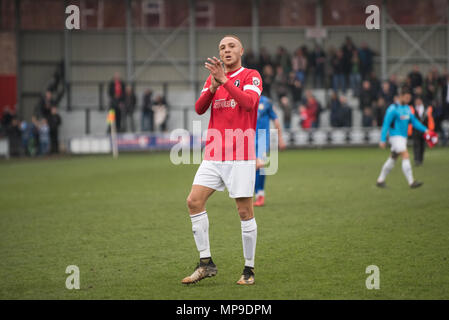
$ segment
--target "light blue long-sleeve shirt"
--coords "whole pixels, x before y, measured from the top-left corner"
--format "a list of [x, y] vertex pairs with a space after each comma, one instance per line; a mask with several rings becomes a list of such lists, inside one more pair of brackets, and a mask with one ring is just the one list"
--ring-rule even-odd
[[401, 136], [407, 138], [408, 136], [408, 127], [411, 122], [413, 127], [420, 131], [425, 132], [428, 130], [412, 113], [409, 106], [407, 105], [391, 104], [388, 108], [385, 115], [382, 128], [381, 135], [381, 142], [386, 142], [387, 134], [388, 132], [390, 136]]

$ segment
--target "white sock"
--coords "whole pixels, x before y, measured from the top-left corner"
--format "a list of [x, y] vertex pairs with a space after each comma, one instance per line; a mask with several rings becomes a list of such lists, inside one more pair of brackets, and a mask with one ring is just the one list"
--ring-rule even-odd
[[412, 170], [410, 159], [403, 159], [402, 162], [402, 170], [407, 180], [409, 185], [411, 185], [412, 184], [414, 180]]
[[209, 241], [209, 233], [208, 231], [209, 227], [209, 223], [208, 216], [206, 211], [190, 216], [192, 223], [192, 229], [194, 237], [195, 242], [201, 258], [211, 257]]
[[242, 237], [243, 251], [245, 262], [245, 266], [254, 268], [255, 256], [256, 245], [257, 237], [257, 226], [255, 218], [245, 221], [241, 221]]
[[382, 167], [381, 172], [377, 180], [377, 182], [384, 182], [386, 178], [389, 173], [393, 168], [395, 164], [395, 160], [393, 158], [389, 157]]
[[265, 196], [265, 194], [264, 190], [259, 190], [256, 195], [256, 197]]

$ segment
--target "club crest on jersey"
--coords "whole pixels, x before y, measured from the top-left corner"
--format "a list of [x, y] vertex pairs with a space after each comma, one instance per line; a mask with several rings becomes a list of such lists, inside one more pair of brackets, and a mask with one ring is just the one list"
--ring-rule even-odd
[[240, 83], [240, 81], [238, 78], [236, 81], [235, 79], [234, 85], [237, 87], [239, 87]]
[[253, 85], [258, 86], [260, 85], [260, 81], [257, 77], [253, 77], [252, 79]]

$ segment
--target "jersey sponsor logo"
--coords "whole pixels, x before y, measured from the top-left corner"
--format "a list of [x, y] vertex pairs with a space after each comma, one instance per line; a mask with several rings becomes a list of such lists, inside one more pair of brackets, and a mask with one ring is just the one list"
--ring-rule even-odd
[[401, 115], [400, 118], [402, 120], [406, 120], [410, 119], [410, 116], [408, 115]]
[[238, 78], [236, 81], [235, 79], [234, 85], [237, 87], [239, 87], [240, 83], [240, 81]]
[[237, 103], [236, 102], [234, 99], [229, 100], [221, 99], [217, 99], [219, 100], [215, 100], [213, 106], [214, 109], [225, 108], [230, 108], [228, 107], [235, 108]]
[[253, 77], [252, 80], [253, 85], [258, 86], [260, 85], [260, 81], [257, 77]]

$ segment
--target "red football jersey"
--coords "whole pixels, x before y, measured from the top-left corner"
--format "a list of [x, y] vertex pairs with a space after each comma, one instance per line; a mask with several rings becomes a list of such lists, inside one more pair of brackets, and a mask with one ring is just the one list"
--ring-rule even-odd
[[226, 75], [229, 80], [218, 88], [214, 94], [210, 92], [211, 76], [208, 77], [200, 96], [195, 106], [197, 113], [202, 114], [211, 106], [211, 113], [207, 136], [204, 159], [209, 160], [225, 161], [232, 160], [255, 160], [255, 134], [257, 119], [257, 109], [262, 91], [262, 82], [261, 77], [258, 71], [242, 67], [235, 71], [226, 73]]

